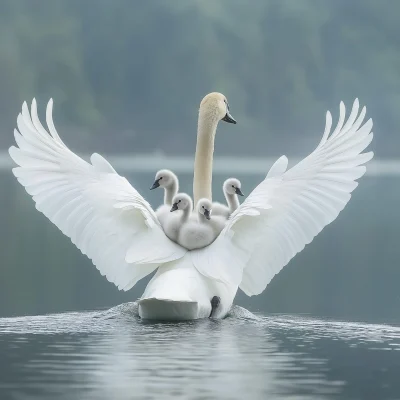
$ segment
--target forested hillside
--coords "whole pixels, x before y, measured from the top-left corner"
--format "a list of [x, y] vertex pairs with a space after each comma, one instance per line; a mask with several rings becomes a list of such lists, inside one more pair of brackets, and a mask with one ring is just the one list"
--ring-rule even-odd
[[146, 152], [161, 150], [170, 153], [193, 152], [197, 108], [202, 97], [210, 91], [222, 91], [230, 100], [232, 112], [239, 121], [234, 140], [224, 142], [217, 152], [258, 155], [306, 152], [315, 144], [323, 128], [325, 112], [328, 108], [337, 114], [339, 100], [344, 100], [349, 107], [356, 96], [368, 107], [369, 115], [374, 117], [379, 156], [397, 157], [399, 153], [400, 99], [400, 2], [392, 0], [268, 0], [251, 0], [251, 7], [245, 0], [114, 0], [1, 0], [0, 5], [0, 128], [0, 146], [4, 148], [12, 142], [12, 129], [22, 101], [37, 96], [42, 113], [49, 97], [54, 97], [56, 125], [68, 132], [67, 142], [83, 150]]

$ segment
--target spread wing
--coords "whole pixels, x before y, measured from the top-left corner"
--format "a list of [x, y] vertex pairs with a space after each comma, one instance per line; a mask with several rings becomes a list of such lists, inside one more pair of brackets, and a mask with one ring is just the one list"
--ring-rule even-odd
[[102, 275], [121, 289], [128, 290], [140, 279], [152, 272], [162, 263], [178, 259], [187, 251], [166, 237], [151, 206], [129, 183], [125, 178], [120, 176], [102, 156], [94, 153], [91, 157], [91, 165], [68, 149], [59, 136], [55, 128], [52, 117], [52, 99], [47, 105], [46, 118], [49, 132], [43, 127], [38, 118], [35, 98], [32, 103], [30, 114], [25, 102], [17, 119], [18, 130], [14, 131], [17, 147], [12, 146], [9, 150], [10, 155], [18, 166], [12, 170], [14, 174], [36, 203], [36, 208], [48, 218], [85, 254], [91, 259]]
[[[372, 119], [363, 124], [366, 111], [365, 106], [359, 114], [359, 104], [357, 99], [345, 124], [345, 108], [343, 103], [340, 104], [340, 116], [337, 126], [331, 134], [332, 119], [331, 114], [327, 113], [325, 130], [321, 142], [311, 154], [292, 168], [287, 170], [288, 159], [283, 156], [275, 162], [264, 181], [260, 183], [233, 214], [219, 237], [213, 244], [204, 250], [204, 255], [197, 255], [196, 267], [205, 275], [234, 284], [240, 284], [240, 288], [248, 295], [255, 295], [261, 293], [276, 274], [326, 226], [334, 220], [350, 199], [351, 193], [359, 184], [355, 181], [365, 174], [366, 169], [363, 165], [373, 157], [373, 152], [362, 153], [372, 140]], [[228, 264], [224, 264], [218, 255], [227, 253], [235, 255]], [[211, 264], [221, 266], [221, 270], [212, 268]], [[206, 258], [211, 261], [207, 263], [202, 261]]]

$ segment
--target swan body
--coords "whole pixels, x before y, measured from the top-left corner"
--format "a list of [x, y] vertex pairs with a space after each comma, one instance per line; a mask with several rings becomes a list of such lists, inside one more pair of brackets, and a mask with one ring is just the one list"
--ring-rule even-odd
[[198, 220], [194, 221], [188, 218], [186, 222], [182, 225], [180, 229], [178, 243], [185, 248], [189, 250], [204, 248], [213, 242], [216, 237], [214, 230], [210, 222], [211, 206], [211, 202], [207, 199], [200, 199], [197, 206], [197, 214]]
[[[159, 170], [156, 174], [154, 182], [150, 190], [153, 190], [159, 187], [164, 188], [164, 204], [157, 208], [156, 215], [162, 227], [163, 227], [167, 220], [170, 216], [170, 209], [172, 205], [172, 200], [174, 196], [178, 193], [179, 186], [179, 182], [177, 177], [172, 171], [165, 169]], [[177, 214], [173, 217], [176, 218]]]
[[213, 216], [221, 216], [228, 219], [231, 214], [239, 207], [238, 195], [243, 196], [241, 189], [241, 183], [238, 179], [234, 178], [229, 178], [224, 182], [223, 187], [223, 192], [228, 206], [217, 202], [214, 202], [212, 206], [213, 208]]
[[143, 319], [164, 320], [187, 320], [203, 318], [209, 318], [211, 311], [211, 305], [210, 300], [216, 295], [221, 298], [221, 304], [213, 318], [222, 318], [229, 312], [238, 288], [238, 286], [226, 283], [213, 279], [207, 278], [196, 269], [194, 262], [193, 251], [188, 251], [184, 257], [171, 263], [166, 263], [159, 267], [156, 273], [148, 284], [139, 302], [139, 314]]
[[[358, 179], [367, 171], [365, 165], [373, 156], [373, 152], [363, 152], [372, 140], [372, 120], [364, 121], [367, 109], [360, 110], [357, 98], [346, 121], [345, 106], [341, 102], [339, 120], [332, 133], [332, 116], [327, 112], [325, 129], [320, 142], [313, 152], [289, 170], [287, 157], [282, 156], [273, 164], [266, 177], [231, 215], [222, 231], [213, 243], [203, 248], [189, 251], [169, 239], [165, 234], [155, 213], [149, 204], [126, 179], [119, 175], [109, 162], [95, 152], [87, 163], [71, 151], [62, 141], [55, 128], [52, 117], [52, 99], [48, 104], [46, 113], [47, 131], [38, 118], [36, 100], [32, 101], [31, 110], [25, 102], [17, 119], [18, 130], [14, 131], [16, 145], [9, 149], [10, 156], [17, 165], [12, 172], [37, 204], [36, 208], [49, 218], [93, 263], [106, 278], [122, 290], [129, 290], [140, 279], [157, 269], [139, 301], [140, 317], [152, 319], [194, 319], [211, 316], [222, 318], [227, 314], [239, 286], [249, 296], [261, 293], [276, 274], [326, 226], [334, 220], [349, 201]], [[193, 187], [195, 208], [202, 197], [211, 200], [211, 175], [215, 133], [220, 120], [233, 123], [225, 96], [219, 93], [210, 93], [200, 104]], [[214, 312], [210, 302], [217, 296], [222, 300]]]
[[213, 202], [212, 204], [213, 216], [220, 216], [226, 219], [228, 219], [230, 215], [231, 214], [228, 206], [219, 202]]
[[213, 241], [215, 240], [222, 231], [226, 224], [227, 220], [227, 218], [223, 216], [219, 215], [216, 216], [212, 215], [211, 217], [210, 224], [212, 228], [214, 235], [215, 239]]

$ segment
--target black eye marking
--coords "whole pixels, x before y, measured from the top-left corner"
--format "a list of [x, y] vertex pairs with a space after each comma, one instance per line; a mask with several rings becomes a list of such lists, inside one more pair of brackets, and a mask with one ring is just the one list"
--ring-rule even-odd
[[203, 209], [206, 207], [202, 206]]
[[177, 202], [180, 203], [182, 201], [180, 200]]
[[235, 188], [234, 184], [233, 186], [232, 184], [232, 188]]
[[163, 179], [163, 177], [160, 177], [159, 180]]

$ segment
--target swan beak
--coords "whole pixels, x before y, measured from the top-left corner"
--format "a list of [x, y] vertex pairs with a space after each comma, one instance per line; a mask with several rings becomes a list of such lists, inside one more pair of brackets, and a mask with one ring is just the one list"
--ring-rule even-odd
[[224, 118], [222, 118], [222, 122], [223, 121], [230, 123], [236, 124], [237, 122], [230, 113], [228, 110]]
[[237, 195], [244, 196], [244, 195], [241, 190], [240, 188], [236, 187], [235, 192]]
[[207, 209], [204, 210], [204, 215], [207, 220], [210, 220], [211, 218], [210, 213], [211, 212]]
[[159, 187], [160, 186], [159, 181], [160, 180], [156, 180], [153, 184], [151, 188], [149, 189], [152, 190]]
[[178, 206], [177, 203], [174, 203], [172, 206], [171, 210], [170, 211], [170, 212], [174, 212], [174, 211], [178, 210]]

